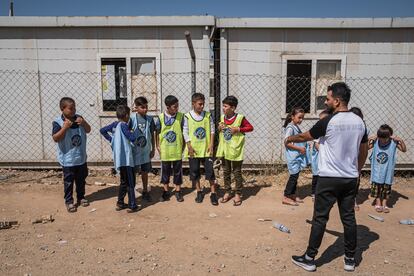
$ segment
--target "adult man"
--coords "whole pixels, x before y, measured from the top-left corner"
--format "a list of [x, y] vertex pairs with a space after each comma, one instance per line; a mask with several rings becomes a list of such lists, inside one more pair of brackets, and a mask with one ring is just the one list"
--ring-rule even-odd
[[366, 159], [368, 150], [366, 128], [362, 119], [353, 113], [348, 111], [348, 103], [352, 92], [345, 83], [340, 82], [329, 86], [325, 104], [331, 114], [318, 122], [307, 132], [286, 138], [285, 143], [309, 141], [320, 138], [319, 157], [319, 177], [317, 185], [314, 206], [313, 220], [308, 247], [304, 255], [300, 256], [292, 256], [292, 262], [308, 271], [315, 271], [316, 267], [314, 259], [321, 244], [331, 208], [337, 201], [344, 232], [344, 244], [345, 250], [344, 269], [352, 272], [355, 268], [355, 253], [357, 238], [357, 231], [354, 208], [355, 191], [358, 177]]

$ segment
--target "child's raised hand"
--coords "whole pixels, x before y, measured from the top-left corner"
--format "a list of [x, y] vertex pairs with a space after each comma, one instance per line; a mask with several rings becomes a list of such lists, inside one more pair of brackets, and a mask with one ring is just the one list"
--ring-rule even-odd
[[400, 138], [397, 136], [391, 136], [391, 140], [392, 138], [397, 144], [401, 142], [401, 138]]
[[218, 126], [219, 131], [221, 131], [227, 126], [222, 122], [220, 122]]
[[84, 123], [84, 121], [83, 117], [79, 116], [78, 116], [74, 122], [78, 124], [79, 125], [83, 125]]
[[65, 129], [69, 129], [73, 124], [74, 123], [70, 120], [68, 119], [64, 119], [66, 120], [63, 122], [63, 128]]

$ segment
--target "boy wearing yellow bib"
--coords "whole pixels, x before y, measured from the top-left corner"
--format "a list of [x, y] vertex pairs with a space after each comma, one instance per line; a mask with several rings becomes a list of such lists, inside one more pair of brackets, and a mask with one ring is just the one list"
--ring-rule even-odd
[[164, 100], [166, 107], [165, 112], [159, 115], [156, 124], [157, 135], [156, 136], [156, 146], [160, 155], [161, 163], [161, 182], [164, 186], [164, 190], [160, 201], [165, 201], [169, 200], [170, 196], [168, 189], [171, 174], [173, 177], [173, 182], [175, 185], [175, 195], [178, 202], [184, 201], [181, 190], [182, 178], [182, 155], [184, 147], [183, 130], [183, 114], [178, 111], [179, 105], [178, 100], [175, 96], [169, 95]]
[[[218, 157], [222, 157], [224, 162], [224, 185], [226, 192], [221, 201], [222, 203], [226, 203], [235, 195], [234, 206], [240, 206], [242, 202], [241, 198], [242, 184], [243, 181], [241, 171], [244, 155], [245, 133], [253, 131], [253, 127], [243, 115], [235, 113], [238, 103], [237, 97], [232, 96], [228, 96], [222, 101], [223, 105], [223, 114], [221, 117], [218, 129], [220, 133], [219, 136], [219, 143], [216, 156]], [[231, 185], [231, 172], [233, 171], [236, 182], [235, 190], [232, 190]]]
[[189, 157], [190, 179], [195, 186], [197, 191], [197, 195], [195, 199], [196, 203], [201, 203], [204, 197], [200, 183], [201, 172], [200, 171], [200, 164], [204, 163], [206, 179], [210, 182], [211, 192], [210, 198], [212, 205], [218, 205], [218, 199], [216, 194], [215, 177], [213, 167], [213, 161], [214, 131], [214, 124], [209, 112], [204, 111], [205, 97], [202, 93], [196, 93], [192, 95], [192, 102], [193, 110], [184, 115], [184, 123], [183, 132], [185, 141], [187, 146], [185, 150], [185, 157]]

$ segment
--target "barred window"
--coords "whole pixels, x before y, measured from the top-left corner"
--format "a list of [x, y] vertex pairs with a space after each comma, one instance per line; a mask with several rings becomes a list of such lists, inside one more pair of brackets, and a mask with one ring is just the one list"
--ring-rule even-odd
[[127, 81], [126, 62], [126, 58], [101, 58], [101, 83], [102, 91], [103, 111], [116, 111], [116, 107], [122, 104], [127, 105]]

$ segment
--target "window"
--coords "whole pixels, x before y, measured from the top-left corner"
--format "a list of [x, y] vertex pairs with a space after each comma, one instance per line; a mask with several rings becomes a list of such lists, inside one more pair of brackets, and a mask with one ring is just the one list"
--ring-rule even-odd
[[311, 76], [312, 60], [290, 60], [287, 62], [286, 99], [286, 113], [288, 113], [295, 107], [299, 106], [303, 108], [307, 114], [310, 112], [311, 98]]
[[158, 91], [157, 87], [156, 66], [156, 59], [148, 57], [149, 58], [131, 58], [131, 80], [132, 98], [134, 99], [140, 96], [147, 98], [148, 102], [148, 111], [157, 111], [157, 91]]
[[344, 56], [295, 56], [289, 55], [282, 58], [286, 65], [284, 69], [284, 74], [286, 77], [286, 98], [285, 113], [289, 113], [294, 107], [302, 107], [306, 113], [311, 113], [315, 114], [326, 108], [324, 104], [328, 86], [343, 79], [346, 61]]
[[116, 111], [116, 107], [122, 104], [127, 105], [127, 87], [126, 76], [127, 78], [126, 69], [126, 60], [122, 58], [101, 58], [101, 73], [102, 91], [103, 111]]

